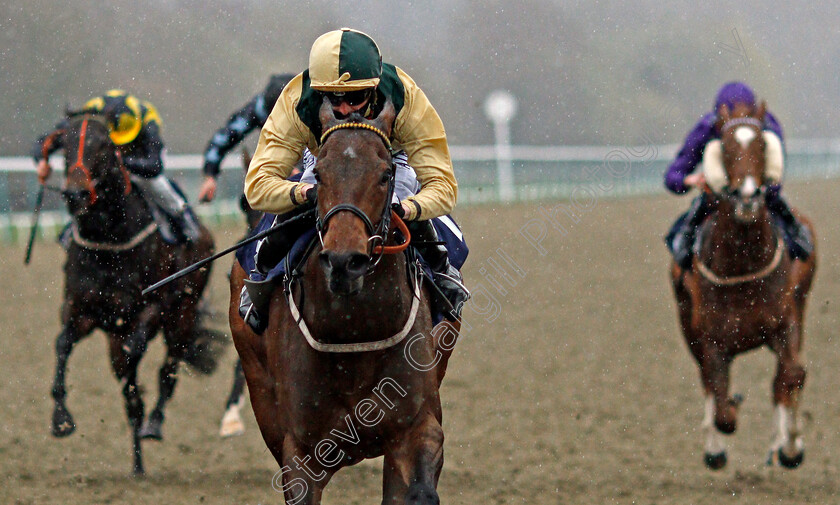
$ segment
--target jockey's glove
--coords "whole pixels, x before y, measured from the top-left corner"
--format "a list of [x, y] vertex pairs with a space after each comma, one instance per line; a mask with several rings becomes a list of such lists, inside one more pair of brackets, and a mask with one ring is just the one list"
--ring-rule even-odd
[[391, 204], [391, 208], [396, 215], [402, 219], [405, 217], [405, 210], [401, 203], [397, 202], [398, 203], [393, 203]]
[[306, 191], [304, 195], [308, 203], [309, 202], [316, 203], [317, 201], [317, 187], [313, 186]]

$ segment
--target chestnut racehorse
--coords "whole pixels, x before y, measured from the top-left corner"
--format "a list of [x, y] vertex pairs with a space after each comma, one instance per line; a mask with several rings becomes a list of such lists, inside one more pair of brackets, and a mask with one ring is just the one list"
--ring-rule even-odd
[[[804, 448], [797, 412], [806, 374], [800, 358], [805, 307], [816, 265], [816, 252], [806, 260], [792, 260], [786, 250], [781, 230], [774, 224], [765, 202], [766, 187], [780, 181], [783, 153], [778, 137], [762, 130], [766, 106], [763, 102], [756, 108], [739, 104], [731, 112], [725, 105], [718, 111], [721, 140], [709, 142], [704, 153], [703, 164], [709, 190], [718, 208], [699, 229], [700, 244], [690, 271], [684, 271], [674, 262], [671, 268], [672, 282], [677, 301], [679, 318], [688, 347], [698, 364], [705, 397], [705, 415], [702, 423], [705, 439], [705, 464], [714, 470], [726, 465], [726, 446], [722, 435], [735, 432], [739, 395], [729, 396], [730, 365], [736, 355], [765, 345], [777, 355], [777, 368], [772, 388], [774, 411], [774, 433], [768, 463], [795, 469], [803, 460]], [[813, 234], [813, 226], [800, 214], [799, 219]]]
[[[236, 262], [231, 275], [230, 322], [236, 348], [240, 355], [255, 416], [264, 439], [281, 468], [275, 477], [276, 488], [283, 491], [286, 503], [320, 504], [323, 489], [337, 470], [366, 458], [384, 455], [383, 504], [439, 504], [436, 488], [443, 461], [443, 434], [439, 388], [460, 324], [440, 323], [433, 331], [428, 292], [419, 282], [414, 262], [395, 245], [394, 227], [403, 223], [390, 210], [394, 181], [389, 138], [395, 115], [394, 108], [389, 102], [377, 118], [369, 121], [354, 113], [345, 121], [337, 121], [327, 100], [319, 111], [324, 134], [315, 172], [318, 182], [318, 236], [312, 253], [292, 273], [286, 290], [276, 285], [271, 295], [268, 326], [262, 337], [253, 333], [238, 314], [239, 296], [246, 274]], [[400, 225], [404, 238], [409, 232]]]
[[[171, 274], [213, 252], [213, 238], [203, 226], [199, 240], [189, 246], [166, 244], [161, 237], [144, 200], [134, 188], [129, 174], [123, 165], [118, 149], [110, 140], [108, 127], [99, 115], [77, 114], [69, 116], [67, 127], [52, 134], [47, 142], [59, 141], [64, 146], [66, 167], [63, 195], [72, 218], [70, 243], [65, 266], [64, 301], [61, 312], [62, 330], [56, 340], [57, 361], [52, 392], [54, 403], [52, 435], [63, 438], [75, 432], [75, 422], [66, 405], [65, 379], [67, 362], [74, 345], [98, 328], [107, 335], [112, 368], [121, 385], [133, 441], [133, 470], [136, 475], [144, 474], [140, 438], [161, 439], [165, 405], [174, 393], [180, 361], [185, 361], [203, 373], [213, 372], [218, 347], [209, 342], [223, 335], [202, 327], [198, 307], [209, 276], [209, 268], [203, 268], [147, 296], [141, 294], [142, 287]], [[137, 379], [138, 366], [149, 343], [161, 330], [164, 335], [167, 353], [159, 372], [159, 400], [144, 423], [144, 405]]]

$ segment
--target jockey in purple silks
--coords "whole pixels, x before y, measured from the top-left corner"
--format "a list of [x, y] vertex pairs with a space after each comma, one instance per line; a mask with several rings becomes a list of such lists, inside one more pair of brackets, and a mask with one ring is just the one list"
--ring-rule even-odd
[[[720, 132], [715, 125], [717, 121], [717, 112], [722, 104], [732, 110], [736, 104], [745, 104], [755, 107], [755, 95], [748, 85], [740, 82], [732, 82], [724, 85], [717, 94], [714, 110], [704, 115], [686, 137], [684, 144], [665, 174], [664, 182], [667, 189], [675, 194], [685, 194], [691, 187], [701, 185], [704, 180], [702, 174], [693, 172], [700, 163], [707, 143], [712, 140], [720, 138]], [[677, 263], [684, 269], [690, 269], [696, 229], [713, 210], [710, 200], [704, 191], [692, 201], [690, 208], [673, 225], [665, 240]], [[766, 198], [767, 205], [771, 214], [782, 226], [792, 257], [806, 259], [813, 251], [813, 242], [808, 230], [800, 224], [780, 194], [780, 184], [767, 187]], [[783, 139], [782, 129], [776, 118], [768, 110], [764, 119], [763, 129], [771, 131]]]

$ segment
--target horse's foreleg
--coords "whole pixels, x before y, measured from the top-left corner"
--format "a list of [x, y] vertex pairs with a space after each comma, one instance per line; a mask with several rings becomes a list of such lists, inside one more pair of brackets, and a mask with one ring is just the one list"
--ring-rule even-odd
[[226, 404], [226, 409], [221, 422], [220, 431], [220, 436], [225, 437], [229, 437], [243, 434], [245, 430], [243, 422], [240, 413], [244, 405], [245, 401], [244, 393], [245, 381], [241, 360], [237, 360], [234, 370], [234, 379], [231, 392]]
[[54, 437], [65, 437], [75, 432], [75, 424], [73, 418], [65, 404], [66, 392], [65, 381], [67, 362], [75, 343], [81, 338], [79, 333], [73, 325], [67, 324], [57, 337], [55, 350], [57, 359], [52, 390], [52, 396], [54, 400], [54, 407], [51, 432]]
[[444, 433], [438, 420], [430, 411], [420, 415], [412, 429], [404, 433], [385, 450], [385, 458], [383, 490], [383, 504], [439, 505], [439, 497], [436, 490], [438, 480], [443, 464], [443, 447]]
[[724, 434], [732, 434], [736, 429], [738, 400], [729, 398], [728, 393], [729, 387], [731, 358], [723, 355], [717, 350], [707, 351], [701, 361], [701, 374], [705, 390], [712, 395], [714, 402], [714, 426]]
[[801, 463], [804, 456], [804, 443], [800, 431], [798, 413], [799, 395], [805, 383], [806, 371], [800, 362], [799, 356], [800, 342], [800, 328], [795, 324], [788, 333], [788, 337], [780, 348], [774, 348], [778, 355], [777, 370], [773, 385], [774, 421], [775, 436], [771, 446], [768, 464], [777, 464], [790, 468], [797, 468]]
[[133, 450], [133, 471], [136, 476], [145, 474], [142, 459], [140, 431], [144, 415], [144, 406], [137, 382], [137, 370], [141, 359], [145, 351], [147, 341], [152, 332], [146, 325], [142, 324], [124, 339], [111, 335], [109, 341], [112, 366], [117, 377], [121, 383], [128, 420], [132, 430]]
[[297, 446], [288, 435], [282, 444], [282, 455], [277, 455], [276, 451], [272, 451], [283, 467], [274, 476], [272, 483], [273, 488], [284, 495], [284, 499], [287, 504], [314, 505], [319, 505], [321, 502], [323, 490], [331, 478], [335, 469], [322, 467], [312, 454]]
[[705, 452], [704, 459], [706, 466], [712, 469], [719, 469], [724, 467], [727, 461], [725, 443], [721, 434], [731, 434], [736, 430], [737, 408], [741, 399], [728, 397], [731, 358], [721, 354], [719, 350], [705, 348], [700, 358], [700, 371], [704, 389], [706, 393], [705, 399], [704, 416], [702, 426], [705, 437]]

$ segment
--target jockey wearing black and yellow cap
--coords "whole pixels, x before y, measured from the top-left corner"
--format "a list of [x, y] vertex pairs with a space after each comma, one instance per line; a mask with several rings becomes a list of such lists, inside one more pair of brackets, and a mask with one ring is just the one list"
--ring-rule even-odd
[[[102, 96], [91, 99], [84, 106], [82, 110], [100, 114], [104, 117], [109, 127], [111, 140], [119, 149], [124, 165], [132, 175], [132, 181], [142, 189], [144, 196], [160, 208], [178, 223], [185, 238], [191, 241], [199, 237], [200, 229], [184, 198], [177, 192], [171, 183], [163, 174], [162, 151], [164, 146], [160, 133], [160, 117], [155, 107], [147, 101], [143, 101], [121, 90], [110, 90]], [[32, 153], [36, 163], [39, 180], [43, 183], [51, 174], [51, 167], [43, 156], [43, 144], [49, 133], [36, 140]], [[63, 147], [61, 143], [61, 135], [49, 147], [48, 154]], [[65, 119], [56, 126], [56, 130], [63, 130], [67, 124]]]
[[[307, 149], [318, 157], [322, 132], [318, 113], [325, 97], [329, 99], [337, 116], [346, 118], [350, 113], [358, 112], [369, 118], [376, 117], [389, 100], [397, 111], [391, 141], [394, 148], [404, 151], [419, 183], [419, 190], [402, 198], [398, 209], [421, 241], [435, 242], [435, 230], [428, 220], [449, 214], [456, 203], [457, 187], [445, 132], [441, 119], [421, 89], [404, 70], [382, 61], [378, 45], [366, 34], [345, 27], [320, 36], [311, 47], [308, 69], [294, 77], [286, 86], [264, 126], [245, 180], [245, 194], [253, 209], [276, 214], [286, 214], [304, 204], [314, 193], [305, 173], [301, 183], [286, 180]], [[433, 245], [420, 252], [435, 272], [435, 282], [456, 310], [456, 317], [469, 296], [459, 272], [450, 265], [444, 248]]]

